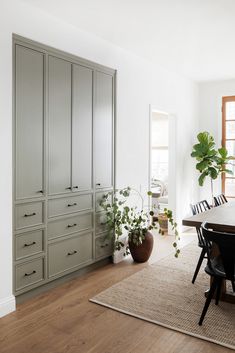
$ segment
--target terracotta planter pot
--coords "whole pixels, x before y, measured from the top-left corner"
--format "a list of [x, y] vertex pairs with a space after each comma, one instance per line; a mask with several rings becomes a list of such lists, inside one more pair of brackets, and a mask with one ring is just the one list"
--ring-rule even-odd
[[145, 236], [145, 238], [142, 243], [143, 244], [138, 245], [138, 246], [129, 241], [129, 246], [130, 252], [134, 261], [137, 262], [147, 262], [152, 252], [153, 246], [154, 241], [152, 233], [148, 231]]

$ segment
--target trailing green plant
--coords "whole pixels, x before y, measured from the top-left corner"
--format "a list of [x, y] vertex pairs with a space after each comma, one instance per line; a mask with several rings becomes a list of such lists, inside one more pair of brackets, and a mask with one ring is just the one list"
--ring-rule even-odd
[[[145, 238], [147, 232], [156, 229], [160, 234], [164, 234], [158, 222], [153, 222], [152, 218], [154, 214], [154, 210], [146, 211], [143, 208], [144, 201], [142, 195], [137, 190], [127, 187], [120, 190], [115, 190], [114, 194], [111, 192], [104, 194], [100, 202], [100, 206], [105, 212], [105, 221], [108, 231], [109, 236], [114, 237], [114, 250], [121, 250], [125, 245], [122, 239], [123, 234], [127, 234], [129, 242], [131, 242], [137, 246], [141, 244]], [[164, 213], [170, 223], [176, 239], [173, 244], [175, 251], [175, 255], [177, 258], [180, 252], [178, 245], [179, 235], [177, 229], [177, 224], [173, 218], [172, 211], [164, 208]], [[128, 201], [131, 191], [133, 191], [138, 194], [142, 203], [142, 209], [138, 210], [137, 206], [133, 207], [128, 206]], [[125, 249], [124, 256], [129, 254], [129, 246], [127, 245]], [[148, 196], [152, 196], [152, 192], [148, 192]], [[113, 198], [113, 201], [109, 201]]]
[[233, 164], [229, 162], [234, 159], [232, 156], [228, 156], [228, 152], [226, 148], [222, 147], [217, 150], [215, 147], [215, 142], [213, 136], [208, 133], [209, 132], [204, 131], [197, 135], [198, 143], [193, 146], [193, 150], [190, 157], [196, 158], [197, 162], [196, 167], [200, 174], [198, 180], [199, 185], [203, 186], [206, 177], [210, 177], [211, 185], [212, 201], [213, 199], [213, 180], [217, 179], [220, 174], [224, 173], [233, 174], [231, 170], [227, 169], [227, 164]]

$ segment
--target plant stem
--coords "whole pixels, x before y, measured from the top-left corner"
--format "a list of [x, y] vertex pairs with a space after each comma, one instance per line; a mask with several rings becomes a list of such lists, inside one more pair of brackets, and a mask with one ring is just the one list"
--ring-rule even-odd
[[214, 207], [214, 198], [213, 185], [213, 180], [211, 177], [211, 188], [212, 202], [212, 207]]

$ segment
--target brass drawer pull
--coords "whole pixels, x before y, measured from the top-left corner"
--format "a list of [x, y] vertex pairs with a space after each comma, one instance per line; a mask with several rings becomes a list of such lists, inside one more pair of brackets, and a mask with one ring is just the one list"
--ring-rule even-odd
[[74, 224], [70, 225], [72, 224], [68, 224], [67, 228], [68, 227], [69, 228], [77, 226], [77, 224], [75, 222]]
[[39, 190], [38, 193], [42, 193], [43, 195], [43, 190]]
[[73, 188], [71, 187], [66, 187], [65, 190], [71, 190]]
[[97, 186], [101, 186], [101, 183], [96, 183]]
[[73, 204], [69, 204], [66, 206], [70, 207], [78, 205], [76, 204], [78, 203], [74, 203]]
[[36, 272], [34, 269], [31, 273], [25, 273], [26, 278], [28, 276], [30, 276], [37, 273]]
[[75, 189], [76, 189], [80, 188], [77, 186], [72, 187]]
[[30, 214], [24, 214], [24, 217], [28, 217], [35, 216], [37, 214], [34, 212]]
[[75, 250], [72, 252], [70, 252], [67, 254], [68, 256], [76, 254], [78, 252]]
[[24, 246], [24, 247], [28, 247], [36, 244], [36, 242], [34, 241], [31, 243], [27, 243], [29, 244], [25, 243]]

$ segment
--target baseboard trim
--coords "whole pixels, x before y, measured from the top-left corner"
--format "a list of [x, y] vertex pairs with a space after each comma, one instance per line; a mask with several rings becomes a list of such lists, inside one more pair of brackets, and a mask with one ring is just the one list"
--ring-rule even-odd
[[5, 298], [1, 300], [0, 301], [0, 318], [16, 310], [16, 305], [15, 296], [11, 295], [11, 296]]
[[16, 296], [16, 305], [24, 303], [24, 302], [33, 298], [36, 296], [46, 292], [63, 284], [72, 279], [77, 278], [104, 266], [105, 265], [110, 264], [111, 260], [111, 256], [107, 258], [103, 259], [90, 265], [75, 271], [61, 277], [57, 278], [50, 282], [44, 284], [31, 290]]

